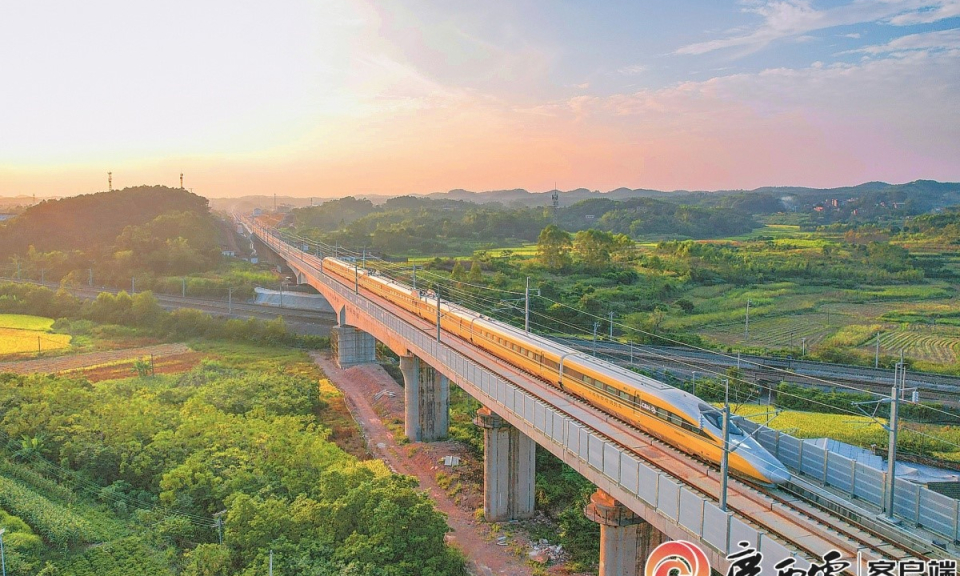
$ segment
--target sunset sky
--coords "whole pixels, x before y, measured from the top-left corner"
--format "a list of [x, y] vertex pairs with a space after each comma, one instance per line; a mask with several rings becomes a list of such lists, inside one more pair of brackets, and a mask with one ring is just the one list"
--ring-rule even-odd
[[769, 185], [840, 186], [876, 180], [903, 182], [920, 178], [960, 182], [960, 0], [753, 1], [639, 1], [489, 0], [481, 2], [423, 0], [228, 2], [55, 2], [0, 2], [0, 194], [70, 195], [107, 189], [107, 172], [112, 170], [114, 188], [143, 184], [177, 185], [182, 170], [186, 187], [210, 197], [276, 193], [303, 196], [422, 193], [451, 190], [586, 188], [727, 189]]

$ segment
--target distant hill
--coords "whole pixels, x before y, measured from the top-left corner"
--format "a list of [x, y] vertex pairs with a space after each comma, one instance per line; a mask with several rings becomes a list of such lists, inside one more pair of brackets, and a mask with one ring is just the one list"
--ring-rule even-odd
[[93, 251], [114, 245], [126, 226], [143, 226], [163, 214], [173, 212], [188, 212], [204, 217], [209, 215], [208, 200], [185, 190], [158, 186], [141, 186], [119, 190], [44, 201], [28, 208], [16, 217], [0, 224], [0, 257], [26, 253], [30, 245], [40, 252], [59, 251]]
[[[787, 187], [763, 187], [751, 190], [690, 191], [685, 190], [669, 191], [621, 188], [605, 192], [580, 188], [558, 192], [560, 207], [571, 206], [581, 201], [594, 199], [627, 200], [645, 198], [685, 204], [728, 205], [750, 206], [756, 204], [759, 208], [751, 213], [766, 213], [774, 207], [778, 210], [791, 209], [796, 205], [811, 210], [819, 203], [832, 200], [867, 199], [863, 202], [912, 202], [914, 211], [923, 212], [960, 203], [960, 183], [943, 183], [926, 179], [902, 184], [890, 184], [882, 182], [869, 182], [854, 186], [831, 188]], [[406, 195], [410, 196], [464, 201], [479, 204], [497, 203], [509, 206], [551, 206], [553, 191], [532, 192], [522, 189], [483, 191], [477, 192], [459, 189], [446, 192]], [[299, 207], [310, 206], [311, 199], [303, 197], [276, 196], [249, 196], [240, 198], [211, 198], [211, 204], [215, 209], [247, 212], [255, 208], [272, 209], [275, 201], [278, 206]], [[354, 194], [356, 198], [366, 198], [376, 205], [382, 204], [388, 199], [402, 195]], [[312, 198], [313, 204], [318, 205], [331, 199], [318, 197]], [[787, 204], [769, 202], [770, 198], [787, 200]]]

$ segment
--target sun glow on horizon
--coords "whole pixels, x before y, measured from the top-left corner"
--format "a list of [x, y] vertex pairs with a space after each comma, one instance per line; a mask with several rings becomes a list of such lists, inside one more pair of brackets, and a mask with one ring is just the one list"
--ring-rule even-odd
[[0, 7], [9, 32], [0, 39], [0, 70], [8, 86], [0, 92], [0, 194], [67, 195], [104, 189], [106, 171], [115, 172], [115, 187], [150, 183], [174, 185], [181, 170], [194, 190], [210, 197], [280, 192], [298, 196], [423, 193], [453, 189], [560, 188], [614, 189], [621, 186], [669, 189], [750, 188], [765, 185], [836, 186], [871, 180], [960, 179], [960, 105], [954, 96], [960, 87], [960, 37], [958, 17], [935, 17], [936, 0], [919, 7], [833, 2], [818, 6], [820, 28], [799, 19], [785, 28], [773, 24], [791, 16], [766, 11], [666, 8], [655, 3], [625, 3], [601, 9], [586, 4], [517, 6], [496, 2], [484, 7], [438, 6], [419, 0], [337, 1], [319, 3], [293, 1], [270, 5], [174, 2], [147, 6], [119, 2], [11, 4]]

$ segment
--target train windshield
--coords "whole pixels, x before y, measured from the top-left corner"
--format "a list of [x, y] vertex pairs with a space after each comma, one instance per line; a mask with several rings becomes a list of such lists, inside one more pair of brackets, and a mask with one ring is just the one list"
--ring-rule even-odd
[[[722, 431], [723, 419], [723, 415], [720, 411], [713, 409], [708, 410], [701, 410], [702, 416], [711, 424], [718, 429]], [[742, 430], [737, 427], [731, 420], [728, 424], [728, 430], [730, 435], [735, 436], [742, 436], [743, 434]]]

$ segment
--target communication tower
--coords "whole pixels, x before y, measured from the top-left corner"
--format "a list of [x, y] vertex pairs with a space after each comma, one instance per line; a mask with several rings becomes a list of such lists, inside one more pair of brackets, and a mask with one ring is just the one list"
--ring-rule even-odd
[[183, 174], [181, 171], [180, 176], [180, 188], [183, 189], [184, 189], [183, 180]]
[[109, 191], [112, 191], [113, 190], [112, 185], [112, 172], [108, 172], [108, 187]]
[[558, 217], [559, 201], [559, 195], [558, 191], [555, 186], [555, 188], [551, 196], [552, 200], [552, 204], [553, 216], [554, 222], [556, 222]]

